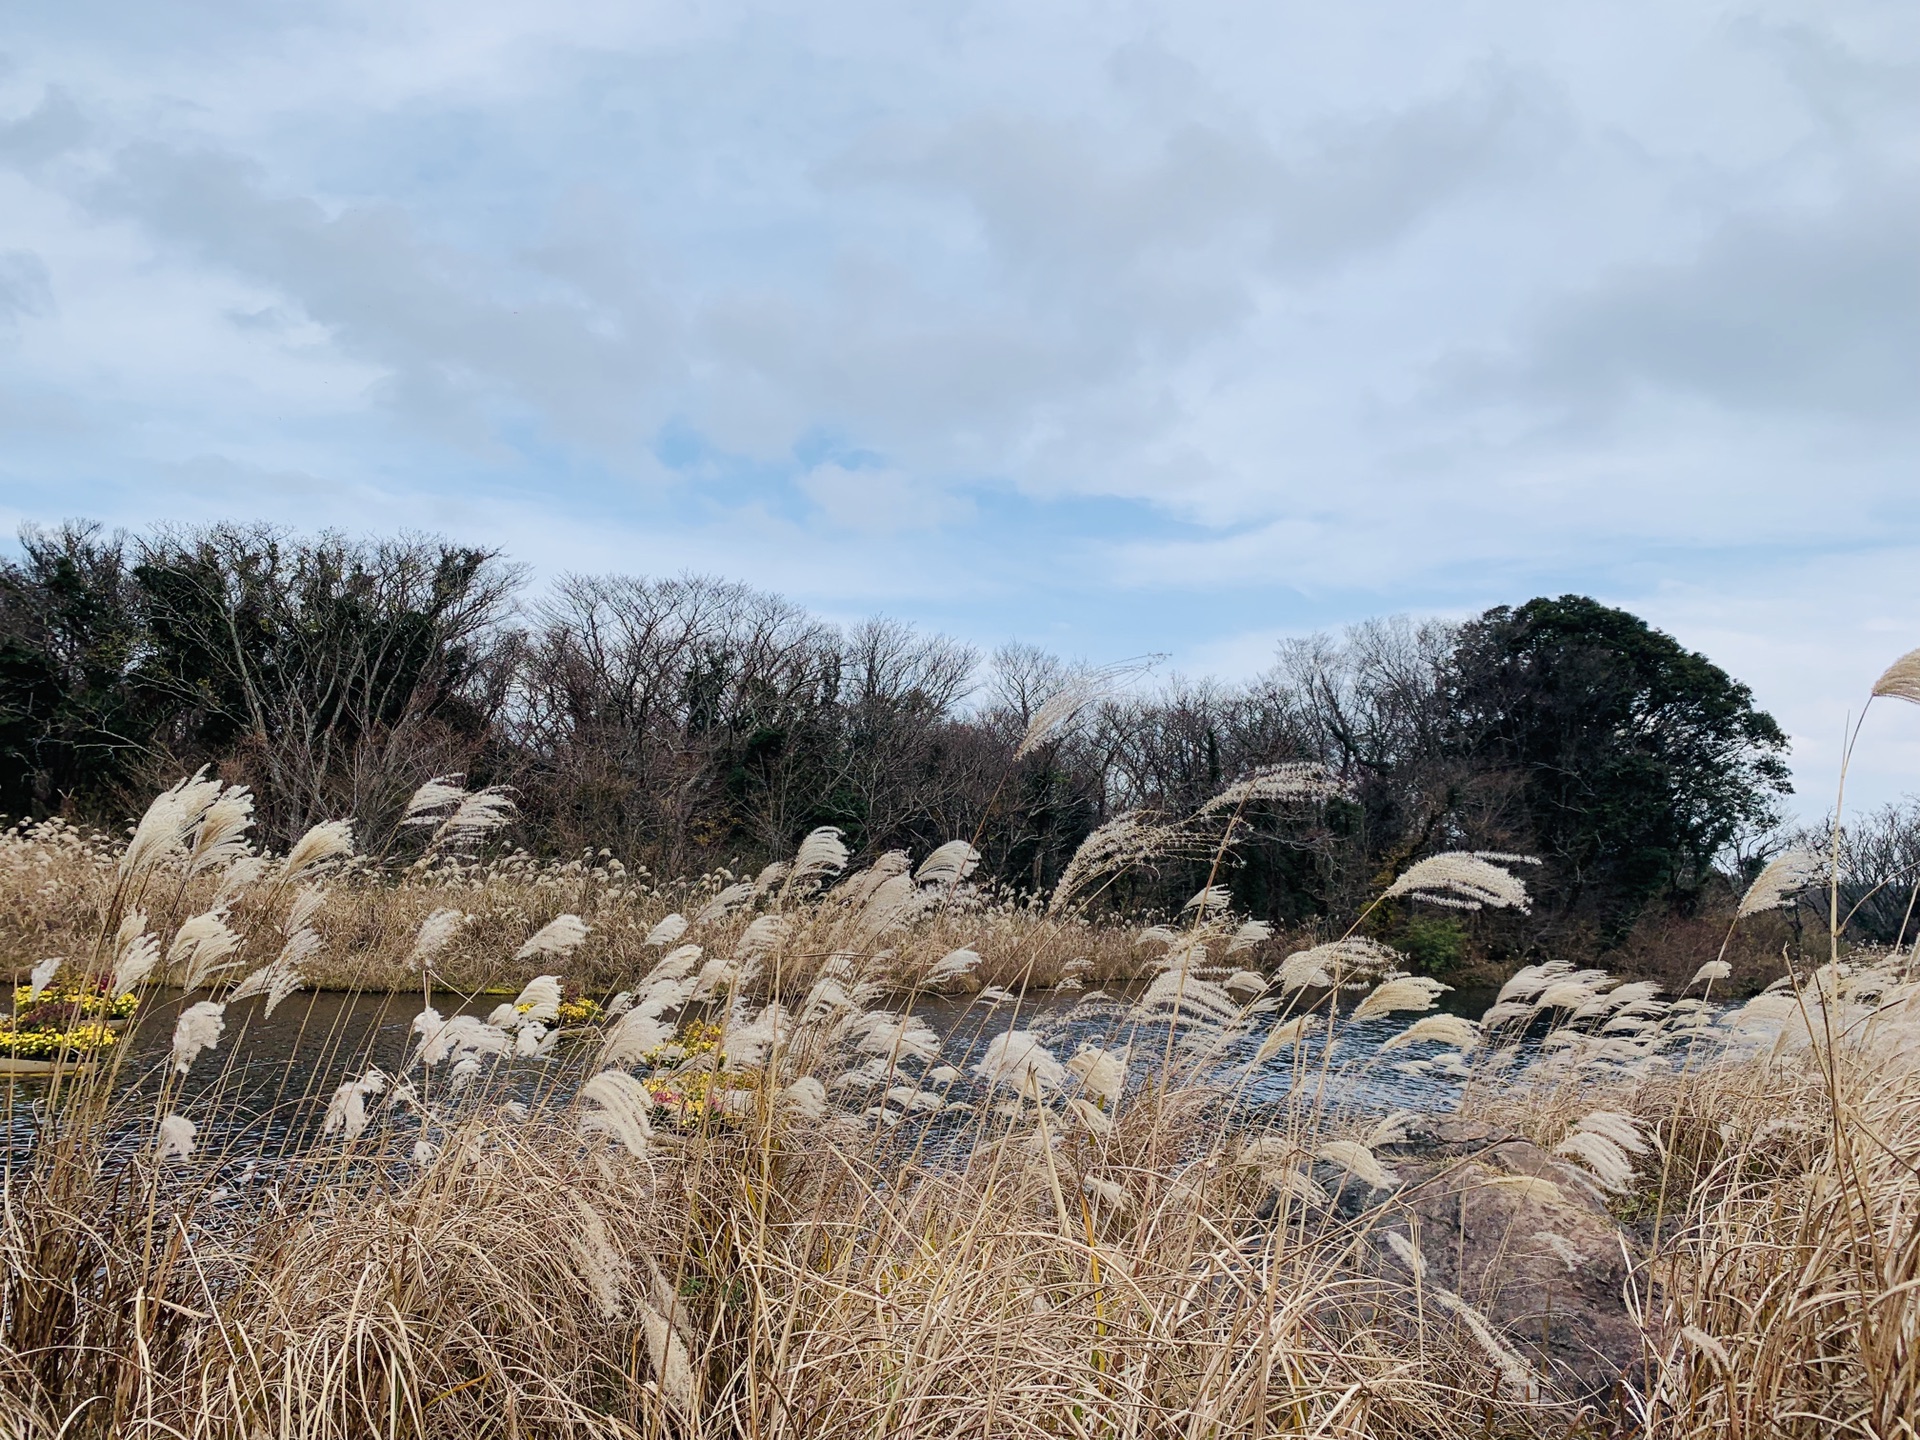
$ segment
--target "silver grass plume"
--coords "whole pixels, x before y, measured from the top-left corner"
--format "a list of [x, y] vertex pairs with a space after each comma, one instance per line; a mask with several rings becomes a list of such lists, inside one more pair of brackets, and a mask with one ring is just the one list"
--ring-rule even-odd
[[191, 1158], [196, 1148], [197, 1128], [193, 1121], [182, 1115], [176, 1113], [165, 1116], [158, 1124], [156, 1150], [157, 1158], [163, 1162], [171, 1159], [186, 1160]]
[[513, 958], [517, 961], [554, 956], [565, 957], [583, 942], [589, 932], [589, 926], [576, 915], [566, 912], [558, 916], [534, 933], [516, 952]]
[[970, 876], [977, 867], [982, 857], [966, 840], [952, 840], [936, 848], [921, 864], [915, 874], [915, 882], [922, 886], [949, 886], [956, 885]]
[[1701, 965], [1688, 982], [1686, 988], [1705, 983], [1710, 983], [1726, 979], [1731, 975], [1731, 965], [1722, 960], [1712, 960]]
[[1283, 1049], [1300, 1044], [1310, 1030], [1314, 1016], [1303, 1015], [1276, 1024], [1268, 1033], [1250, 1063], [1255, 1065], [1264, 1064]]
[[1217, 793], [1201, 807], [1200, 814], [1207, 814], [1255, 803], [1318, 803], [1342, 793], [1343, 787], [1326, 767], [1317, 762], [1288, 762], [1260, 768]]
[[921, 983], [929, 987], [941, 986], [969, 975], [983, 962], [981, 956], [971, 949], [959, 948], [950, 952], [931, 967], [922, 978]]
[[990, 1086], [1004, 1086], [1030, 1098], [1057, 1091], [1065, 1081], [1068, 1072], [1032, 1031], [1010, 1030], [992, 1037], [980, 1061], [972, 1067], [974, 1073], [986, 1079]]
[[201, 1001], [188, 1008], [177, 1019], [171, 1046], [171, 1059], [175, 1072], [184, 1075], [202, 1052], [216, 1047], [224, 1031], [224, 1004], [208, 1001]]
[[1392, 972], [1405, 957], [1393, 948], [1364, 937], [1347, 937], [1290, 954], [1277, 970], [1276, 982], [1282, 994], [1305, 988], [1325, 988], [1369, 980], [1378, 975]]
[[[1517, 1398], [1528, 1401], [1537, 1400], [1540, 1390], [1539, 1378], [1532, 1367], [1493, 1327], [1482, 1312], [1451, 1291], [1439, 1286], [1428, 1286], [1424, 1292], [1435, 1304], [1458, 1318], [1494, 1364], [1500, 1378], [1499, 1389], [1510, 1392]], [[1418, 1280], [1425, 1280], [1427, 1263], [1405, 1234], [1389, 1231], [1384, 1237], [1388, 1247]]]
[[1824, 862], [1809, 850], [1801, 847], [1791, 847], [1769, 861], [1745, 892], [1737, 911], [1737, 919], [1783, 907], [1796, 894], [1820, 878], [1824, 868]]
[[756, 896], [763, 896], [787, 879], [791, 870], [791, 863], [784, 860], [776, 860], [764, 866], [758, 873], [753, 882], [753, 891]]
[[563, 998], [563, 991], [557, 976], [541, 975], [530, 980], [512, 1003], [512, 1009], [523, 1024], [548, 1024], [557, 1018], [558, 1010]]
[[243, 786], [227, 786], [203, 813], [188, 849], [188, 873], [197, 874], [234, 863], [247, 855], [246, 831], [252, 826], [254, 800], [248, 788]]
[[1472, 1021], [1460, 1016], [1443, 1014], [1425, 1016], [1384, 1042], [1380, 1048], [1387, 1051], [1418, 1043], [1435, 1043], [1464, 1052], [1474, 1048], [1480, 1041], [1479, 1027]]
[[1105, 699], [1134, 677], [1150, 667], [1152, 660], [1133, 660], [1082, 671], [1034, 709], [1012, 758], [1019, 760], [1073, 724], [1085, 710]]
[[214, 910], [189, 918], [181, 923], [167, 949], [166, 964], [175, 984], [188, 991], [200, 988], [240, 962], [227, 959], [239, 948], [240, 939], [228, 926], [223, 915]]
[[706, 925], [724, 918], [733, 910], [753, 898], [754, 888], [752, 882], [738, 882], [721, 890], [694, 916], [693, 925]]
[[789, 921], [780, 915], [766, 914], [757, 917], [745, 927], [734, 947], [734, 960], [741, 962], [759, 960], [773, 951], [784, 941], [791, 927]]
[[1380, 1162], [1369, 1147], [1357, 1141], [1345, 1140], [1330, 1140], [1321, 1144], [1315, 1153], [1315, 1158], [1321, 1162], [1335, 1167], [1361, 1181], [1373, 1189], [1390, 1189], [1399, 1183], [1397, 1175]]
[[1452, 988], [1428, 977], [1410, 976], [1394, 976], [1382, 982], [1365, 997], [1352, 1013], [1351, 1020], [1362, 1021], [1397, 1012], [1430, 1010], [1437, 995]]
[[1231, 907], [1231, 892], [1226, 886], [1212, 885], [1195, 894], [1182, 907], [1183, 912], [1196, 911], [1203, 918], [1215, 913], [1225, 911]]
[[323, 1119], [322, 1134], [329, 1135], [339, 1129], [348, 1143], [359, 1139], [366, 1129], [369, 1120], [367, 1101], [385, 1092], [388, 1078], [377, 1068], [370, 1068], [359, 1079], [348, 1081], [337, 1087], [331, 1098]]
[[436, 825], [445, 811], [465, 797], [464, 774], [457, 772], [429, 779], [414, 791], [405, 808], [403, 825]]
[[1066, 1063], [1066, 1069], [1078, 1080], [1082, 1093], [1110, 1106], [1117, 1104], [1124, 1094], [1130, 1050], [1127, 1046], [1103, 1048], [1084, 1042]]
[[1226, 950], [1229, 956], [1257, 946], [1271, 939], [1273, 934], [1272, 926], [1266, 922], [1257, 920], [1244, 921], [1233, 933]]
[[306, 958], [319, 949], [319, 937], [312, 930], [300, 929], [289, 936], [275, 960], [257, 969], [241, 980], [227, 997], [229, 1003], [257, 995], [265, 996], [264, 1015], [268, 1016], [288, 997], [303, 987], [305, 982], [299, 968]]
[[449, 946], [466, 923], [467, 917], [462, 911], [446, 908], [438, 908], [429, 913], [422, 921], [408, 959], [409, 969], [427, 966]]
[[869, 893], [861, 908], [857, 928], [861, 936], [869, 942], [876, 940], [906, 919], [916, 904], [918, 892], [911, 878], [900, 873], [882, 882]]
[[847, 876], [827, 894], [829, 898], [837, 899], [854, 906], [864, 905], [874, 891], [887, 881], [897, 876], [906, 875], [912, 867], [909, 855], [900, 849], [883, 852], [869, 867]]
[[289, 935], [301, 929], [309, 927], [309, 923], [325, 904], [326, 892], [316, 884], [302, 888], [296, 895], [281, 926], [283, 933]]
[[322, 822], [313, 826], [303, 834], [288, 853], [283, 863], [281, 873], [283, 881], [290, 882], [314, 872], [333, 861], [353, 853], [352, 821], [343, 819]]
[[786, 890], [790, 892], [803, 887], [810, 888], [841, 872], [846, 866], [850, 853], [843, 839], [843, 833], [838, 827], [824, 826], [812, 830], [799, 846], [786, 879]]
[[230, 863], [223, 873], [209, 908], [216, 911], [224, 911], [244, 891], [259, 881], [268, 868], [267, 858], [257, 855], [246, 855]]
[[511, 1047], [512, 1039], [506, 1032], [473, 1016], [459, 1015], [444, 1019], [430, 1006], [418, 1014], [412, 1023], [412, 1031], [420, 1037], [420, 1047], [414, 1058], [415, 1062], [431, 1067], [449, 1059], [455, 1060], [456, 1071], [462, 1061], [477, 1061], [477, 1056], [505, 1054]]
[[814, 1076], [802, 1076], [784, 1087], [776, 1098], [776, 1108], [813, 1121], [823, 1120], [830, 1111], [825, 1086]]
[[1076, 850], [1054, 888], [1048, 906], [1050, 912], [1057, 912], [1099, 881], [1181, 849], [1188, 837], [1180, 826], [1161, 821], [1145, 810], [1132, 810], [1116, 816], [1091, 832]]
[[1920, 704], [1920, 648], [1906, 653], [1887, 668], [1873, 686], [1871, 693], [1876, 697], [1884, 696]]
[[36, 964], [29, 973], [29, 992], [36, 995], [46, 990], [64, 963], [63, 957], [48, 957]]
[[205, 766], [190, 777], [184, 778], [155, 798], [137, 825], [120, 860], [121, 874], [134, 877], [181, 853], [187, 837], [219, 796], [222, 788], [219, 781], [205, 779]]
[[1406, 871], [1384, 892], [1386, 897], [1404, 897], [1458, 909], [1510, 908], [1525, 912], [1530, 904], [1524, 883], [1510, 871], [1474, 852], [1446, 852], [1422, 859]]
[[120, 946], [113, 971], [111, 983], [114, 995], [127, 994], [147, 979], [161, 959], [158, 938], [142, 929], [140, 933]]
[[696, 944], [686, 944], [667, 953], [647, 974], [644, 983], [650, 986], [665, 981], [680, 979], [691, 974], [703, 955], [703, 947]]
[[591, 1077], [580, 1089], [580, 1100], [593, 1107], [580, 1121], [581, 1130], [608, 1134], [637, 1158], [645, 1158], [652, 1133], [649, 1118], [653, 1105], [652, 1095], [641, 1082], [623, 1071], [608, 1068]]
[[658, 947], [671, 945], [678, 941], [688, 928], [688, 922], [680, 913], [670, 913], [654, 925], [648, 932], [643, 941], [644, 946]]

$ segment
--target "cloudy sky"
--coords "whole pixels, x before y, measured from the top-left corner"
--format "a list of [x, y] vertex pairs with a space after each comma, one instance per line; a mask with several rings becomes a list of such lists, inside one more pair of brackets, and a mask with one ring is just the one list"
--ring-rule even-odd
[[[1844, 716], [1886, 660], [1920, 642], [1920, 17], [1911, 1], [1724, 4], [1695, 0], [1054, 3], [413, 3], [64, 0], [11, 7], [0, 37], [0, 525], [83, 516], [119, 524], [243, 517], [361, 531], [419, 528], [502, 545], [546, 577], [566, 570], [715, 571], [790, 593], [841, 619], [881, 610], [987, 643], [1014, 636], [1097, 661], [1163, 650], [1184, 673], [1253, 674], [1280, 638], [1386, 612], [1452, 614], [1572, 590], [1631, 607], [1745, 678], [1792, 732], [1808, 805], [1826, 797]], [[1869, 717], [1859, 793], [1920, 791], [1920, 712], [1882, 705]]]

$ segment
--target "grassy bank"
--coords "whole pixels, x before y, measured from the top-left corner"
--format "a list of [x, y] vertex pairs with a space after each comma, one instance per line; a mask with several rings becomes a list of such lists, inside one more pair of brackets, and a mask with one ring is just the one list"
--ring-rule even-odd
[[[1051, 904], [1015, 904], [976, 887], [965, 844], [851, 875], [833, 836], [813, 835], [784, 870], [658, 888], [611, 865], [446, 864], [396, 880], [357, 868], [346, 832], [324, 827], [268, 862], [245, 852], [244, 799], [203, 782], [165, 795], [124, 847], [50, 828], [12, 833], [0, 858], [10, 940], [42, 963], [20, 1019], [45, 1004], [76, 1034], [125, 993], [169, 1008], [172, 1050], [144, 1071], [120, 1042], [57, 1054], [52, 1074], [2, 1081], [14, 1122], [0, 1223], [0, 1434], [11, 1436], [610, 1436], [1899, 1435], [1920, 1403], [1920, 989], [1904, 954], [1828, 962], [1723, 1013], [1712, 1002], [1728, 962], [1711, 958], [1670, 992], [1557, 963], [1522, 970], [1478, 1021], [1434, 1012], [1438, 987], [1364, 939], [1286, 945], [1204, 890], [1180, 916], [1152, 927], [1089, 926], [1075, 900], [1168, 837], [1118, 830]], [[249, 1053], [248, 1017], [313, 985], [479, 989], [506, 979], [528, 983], [489, 1017], [420, 1012], [403, 1038], [341, 1037], [327, 1079], [270, 1084], [275, 1056]], [[1436, 855], [1385, 889], [1408, 905], [1524, 907], [1524, 865], [1510, 857]], [[1029, 989], [1140, 977], [1095, 1043], [1022, 1017]], [[994, 1040], [963, 1070], [910, 1008], [916, 992], [980, 987]], [[1393, 1066], [1458, 1086], [1452, 1116], [1382, 1115], [1344, 1102], [1361, 1070]], [[1812, 878], [1806, 857], [1786, 857], [1748, 895], [1751, 922]], [[563, 980], [610, 1000], [601, 1014], [568, 1021]]]

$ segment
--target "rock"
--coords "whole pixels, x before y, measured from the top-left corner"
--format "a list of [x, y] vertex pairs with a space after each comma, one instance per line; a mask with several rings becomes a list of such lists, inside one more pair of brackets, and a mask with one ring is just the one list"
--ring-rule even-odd
[[1380, 1213], [1379, 1228], [1406, 1233], [1427, 1263], [1425, 1284], [1450, 1290], [1485, 1315], [1554, 1388], [1589, 1397], [1605, 1391], [1642, 1358], [1642, 1336], [1625, 1303], [1628, 1263], [1621, 1232], [1607, 1211], [1604, 1196], [1580, 1170], [1522, 1138], [1486, 1125], [1442, 1119], [1427, 1122], [1403, 1143], [1379, 1148], [1403, 1183]]

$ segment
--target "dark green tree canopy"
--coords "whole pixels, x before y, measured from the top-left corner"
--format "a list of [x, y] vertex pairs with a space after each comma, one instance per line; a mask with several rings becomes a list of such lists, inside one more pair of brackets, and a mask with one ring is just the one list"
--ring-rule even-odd
[[1548, 901], [1563, 914], [1579, 907], [1616, 930], [1657, 897], [1686, 904], [1709, 878], [1714, 857], [1743, 829], [1771, 819], [1776, 797], [1789, 792], [1784, 733], [1770, 716], [1754, 707], [1751, 692], [1718, 667], [1628, 612], [1570, 595], [1493, 609], [1463, 627], [1445, 688], [1453, 747], [1477, 769], [1505, 774], [1507, 823], [1517, 843], [1532, 845], [1549, 867], [1543, 879]]

